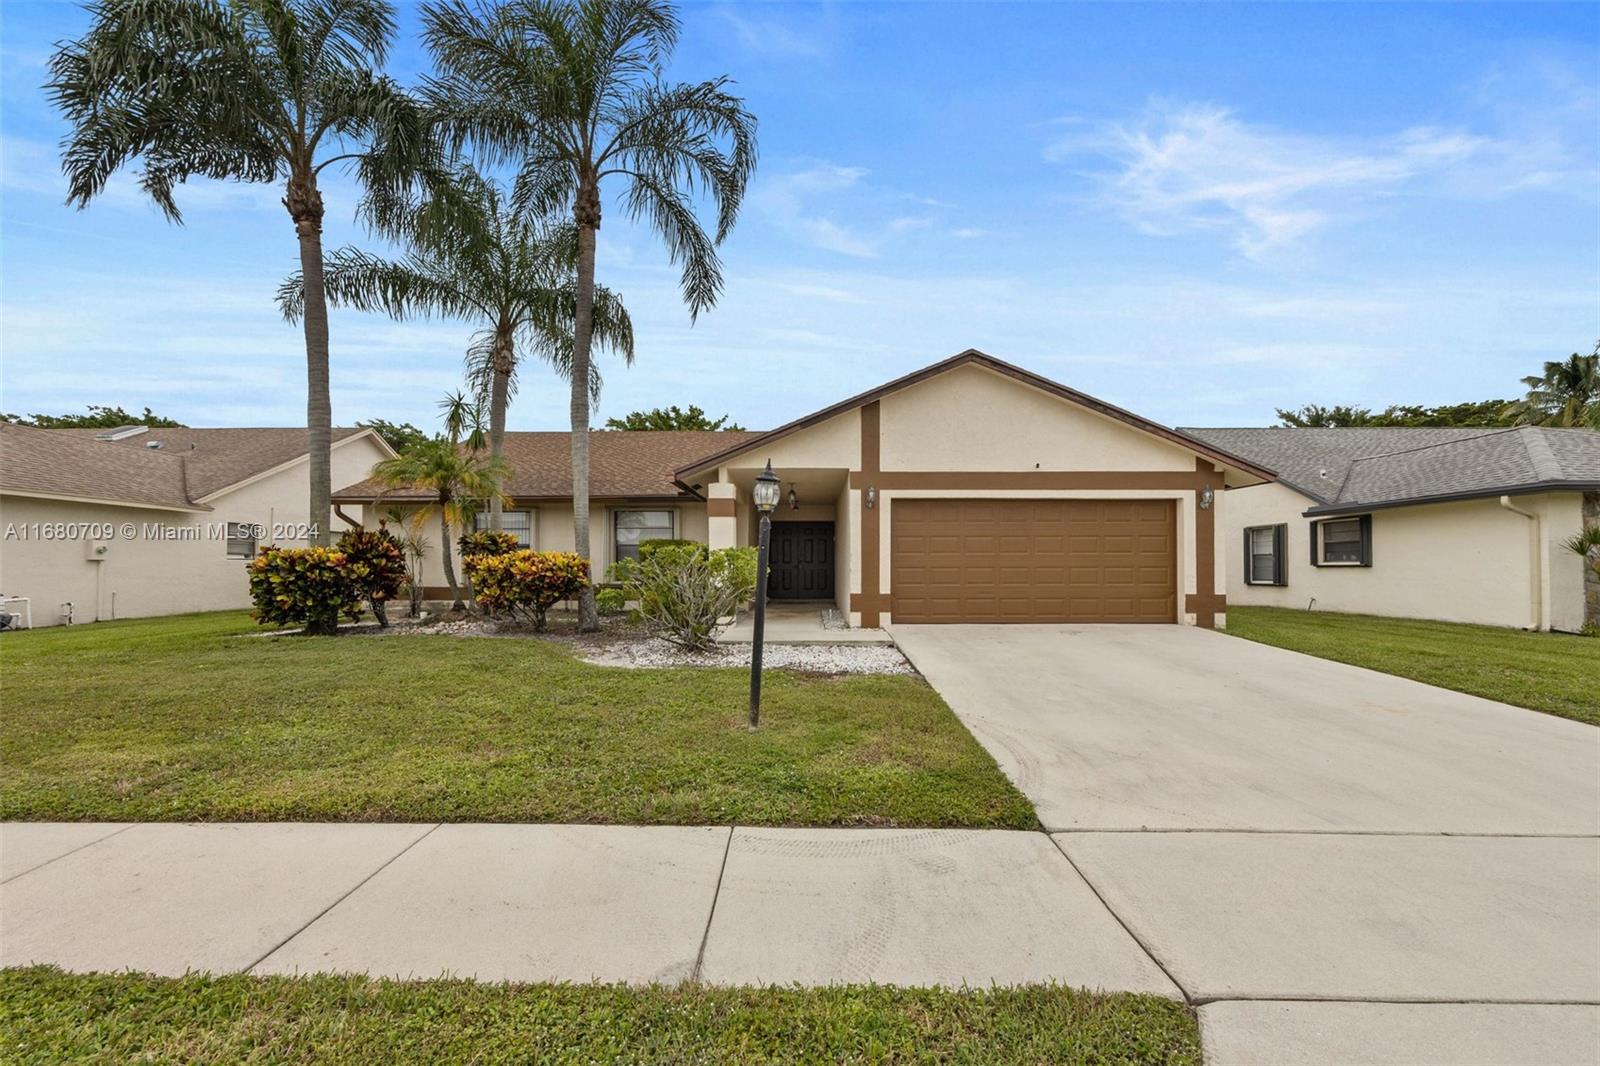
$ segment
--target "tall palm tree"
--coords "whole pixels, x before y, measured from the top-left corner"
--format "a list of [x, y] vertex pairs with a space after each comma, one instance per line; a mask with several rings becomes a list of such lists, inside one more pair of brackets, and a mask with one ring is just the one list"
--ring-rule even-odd
[[182, 223], [174, 188], [194, 176], [249, 182], [284, 183], [284, 205], [294, 224], [307, 288], [304, 332], [307, 360], [307, 413], [310, 483], [307, 520], [317, 528], [317, 543], [330, 541], [331, 413], [328, 379], [328, 323], [323, 291], [321, 234], [324, 206], [318, 179], [330, 165], [352, 165], [369, 188], [394, 187], [408, 179], [427, 146], [426, 125], [413, 101], [392, 80], [379, 74], [395, 30], [394, 13], [387, 0], [93, 0], [90, 29], [81, 39], [61, 44], [52, 58], [46, 90], [72, 126], [64, 144], [63, 167], [69, 181], [69, 202], [85, 208], [122, 166], [141, 159], [140, 185], [171, 222]]
[[[427, 81], [426, 94], [442, 113], [452, 147], [470, 146], [490, 162], [517, 166], [514, 199], [539, 213], [570, 209], [577, 228], [577, 274], [570, 405], [576, 552], [589, 559], [589, 371], [594, 330], [596, 235], [601, 222], [603, 185], [610, 179], [621, 184], [622, 210], [656, 231], [681, 271], [681, 290], [692, 319], [715, 303], [723, 282], [716, 248], [733, 226], [756, 160], [755, 119], [723, 77], [695, 84], [667, 84], [662, 70], [677, 41], [680, 26], [673, 7], [662, 0], [436, 0], [423, 6], [424, 35], [440, 73]], [[592, 586], [579, 597], [579, 629], [592, 632], [599, 623]], [[714, 239], [700, 225], [693, 198], [705, 195], [718, 213]]]
[[438, 513], [443, 570], [453, 599], [452, 611], [464, 611], [466, 607], [454, 569], [451, 532], [452, 525], [465, 532], [472, 522], [479, 501], [499, 495], [503, 469], [498, 461], [441, 435], [418, 445], [398, 456], [380, 461], [372, 470], [371, 476], [389, 489], [425, 490], [430, 493]]
[[[508, 202], [498, 184], [463, 166], [446, 182], [435, 185], [426, 196], [371, 197], [363, 212], [373, 231], [406, 247], [405, 258], [391, 261], [347, 246], [332, 253], [323, 274], [330, 303], [386, 313], [399, 320], [438, 315], [481, 324], [468, 352], [468, 378], [488, 404], [488, 444], [492, 457], [503, 458], [507, 405], [516, 388], [518, 364], [529, 354], [537, 354], [564, 375], [570, 370], [576, 300], [575, 247], [572, 225], [558, 225]], [[619, 298], [603, 287], [595, 293], [594, 334], [597, 341], [633, 359], [632, 324]], [[301, 275], [295, 274], [280, 288], [280, 303], [286, 316], [295, 320], [304, 308]], [[502, 529], [500, 497], [490, 502], [490, 528]], [[598, 386], [598, 375], [591, 372], [591, 388]]]
[[1525, 398], [1512, 404], [1508, 409], [1518, 424], [1534, 424], [1567, 427], [1584, 427], [1600, 431], [1600, 342], [1596, 343], [1595, 352], [1587, 356], [1573, 353], [1564, 361], [1545, 361], [1542, 374], [1521, 379], [1528, 388]]

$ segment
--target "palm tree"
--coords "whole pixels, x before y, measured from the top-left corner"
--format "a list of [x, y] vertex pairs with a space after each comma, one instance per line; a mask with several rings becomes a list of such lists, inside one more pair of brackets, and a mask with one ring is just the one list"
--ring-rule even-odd
[[297, 233], [301, 266], [308, 281], [304, 323], [310, 475], [308, 520], [317, 529], [316, 543], [327, 544], [330, 536], [331, 418], [328, 378], [328, 327], [322, 280], [320, 175], [333, 164], [353, 165], [368, 188], [393, 188], [409, 179], [427, 144], [420, 109], [392, 80], [379, 74], [396, 26], [387, 0], [97, 0], [90, 5], [91, 27], [81, 39], [61, 44], [52, 58], [46, 90], [72, 126], [64, 146], [63, 167], [69, 181], [68, 202], [83, 208], [102, 191], [111, 175], [136, 159], [144, 163], [139, 184], [172, 223], [182, 223], [174, 188], [192, 177], [285, 184], [283, 201]]
[[389, 489], [425, 490], [431, 494], [438, 512], [443, 570], [453, 599], [452, 610], [463, 612], [466, 608], [455, 573], [451, 545], [451, 526], [466, 531], [472, 522], [479, 501], [499, 495], [503, 469], [499, 461], [441, 435], [429, 440], [396, 457], [383, 460], [374, 466], [371, 476]]
[[[423, 8], [424, 35], [440, 73], [427, 81], [426, 94], [440, 112], [452, 148], [471, 147], [491, 163], [513, 163], [518, 169], [512, 196], [518, 204], [539, 214], [570, 209], [577, 227], [576, 301], [570, 379], [575, 551], [589, 559], [589, 372], [594, 331], [596, 236], [601, 221], [602, 189], [608, 178], [622, 183], [622, 210], [655, 230], [681, 271], [681, 293], [693, 319], [715, 303], [723, 282], [716, 247], [732, 229], [756, 160], [755, 119], [723, 77], [695, 84], [665, 84], [661, 72], [677, 41], [680, 26], [673, 7], [662, 0], [507, 0], [503, 3], [436, 0]], [[718, 211], [715, 237], [708, 236], [697, 217], [693, 197], [708, 194]], [[591, 586], [579, 599], [579, 629], [592, 632], [600, 624]]]
[[[537, 354], [565, 375], [571, 364], [575, 290], [573, 230], [508, 204], [499, 185], [464, 166], [424, 197], [371, 198], [363, 211], [374, 231], [407, 247], [405, 259], [389, 260], [347, 247], [333, 252], [323, 274], [329, 302], [387, 314], [399, 320], [438, 315], [482, 324], [468, 351], [468, 375], [480, 397], [488, 400], [488, 446], [493, 458], [503, 457], [507, 405], [515, 390], [518, 364], [529, 353]], [[594, 332], [597, 341], [622, 353], [629, 364], [633, 357], [632, 324], [619, 299], [603, 287], [595, 293]], [[296, 273], [280, 288], [280, 304], [291, 321], [300, 315], [304, 300], [301, 276]], [[500, 497], [490, 502], [490, 529], [502, 529]], [[591, 372], [591, 387], [598, 386], [598, 375]]]
[[1544, 363], [1542, 375], [1522, 378], [1528, 389], [1525, 398], [1510, 405], [1507, 412], [1515, 417], [1517, 424], [1533, 424], [1566, 427], [1583, 427], [1600, 430], [1600, 342], [1596, 343], [1595, 352], [1586, 356], [1574, 353], [1565, 361], [1549, 361]]

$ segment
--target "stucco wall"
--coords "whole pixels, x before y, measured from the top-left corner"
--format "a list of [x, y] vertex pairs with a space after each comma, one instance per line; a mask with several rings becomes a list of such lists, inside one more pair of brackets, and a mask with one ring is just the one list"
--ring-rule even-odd
[[1082, 407], [981, 367], [967, 365], [884, 397], [881, 403], [881, 469], [886, 470], [1024, 471], [1029, 470], [1194, 470], [1194, 454]]
[[[1539, 516], [1538, 564], [1534, 564], [1533, 522], [1501, 507], [1495, 498], [1372, 511], [1372, 565], [1368, 567], [1313, 567], [1310, 562], [1310, 521], [1301, 514], [1313, 501], [1280, 484], [1228, 490], [1223, 496], [1221, 549], [1229, 556], [1227, 595], [1231, 604], [1260, 605], [1313, 609], [1530, 628], [1534, 625], [1534, 574], [1539, 575], [1538, 627], [1571, 630], [1581, 625], [1583, 600], [1581, 560], [1560, 545], [1581, 523], [1578, 492], [1512, 497], [1514, 506]], [[1245, 527], [1286, 523], [1286, 587], [1245, 584], [1243, 568]]]
[[[1593, 627], [1600, 627], [1600, 573], [1581, 559], [1579, 563], [1583, 564], [1585, 605], [1584, 618], [1586, 624]], [[1600, 490], [1583, 493], [1582, 511], [1584, 528], [1593, 528], [1600, 527]]]
[[[210, 512], [177, 512], [11, 496], [0, 497], [0, 529], [36, 524], [109, 524], [116, 530], [101, 561], [89, 562], [86, 538], [49, 541], [14, 537], [0, 541], [0, 593], [31, 598], [34, 626], [54, 625], [64, 620], [63, 602], [72, 601], [74, 622], [249, 607], [245, 560], [227, 557], [226, 522], [246, 522], [266, 527], [269, 542], [274, 525], [299, 526], [307, 520], [308, 465], [303, 461], [246, 485], [210, 498]], [[367, 436], [342, 443], [332, 453], [334, 484], [347, 484], [362, 478], [385, 452]], [[161, 539], [153, 534], [154, 527], [172, 527], [195, 532], [197, 539]], [[334, 534], [345, 527], [334, 517]], [[131, 522], [134, 535], [123, 532]]]

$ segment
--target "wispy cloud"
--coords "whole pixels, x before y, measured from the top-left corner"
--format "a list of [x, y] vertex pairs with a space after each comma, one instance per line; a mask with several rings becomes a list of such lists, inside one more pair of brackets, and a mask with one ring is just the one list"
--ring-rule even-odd
[[747, 17], [730, 8], [720, 10], [721, 16], [733, 30], [736, 38], [742, 46], [754, 52], [787, 57], [815, 58], [823, 56], [828, 51], [821, 40], [772, 19]]
[[865, 168], [818, 162], [799, 170], [765, 178], [754, 192], [753, 198], [776, 224], [819, 248], [862, 259], [875, 258], [879, 253], [878, 243], [863, 233], [853, 230], [829, 215], [820, 212], [812, 205], [817, 197], [835, 199], [844, 192], [858, 186], [867, 173]]

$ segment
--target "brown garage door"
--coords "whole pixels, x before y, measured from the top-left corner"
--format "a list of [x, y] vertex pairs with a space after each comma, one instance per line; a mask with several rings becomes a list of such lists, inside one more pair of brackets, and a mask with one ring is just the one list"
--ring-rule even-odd
[[891, 504], [891, 612], [895, 622], [947, 623], [970, 622], [1174, 622], [1176, 615], [1175, 514], [1172, 500], [939, 500], [901, 499]]

